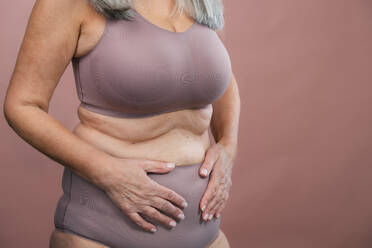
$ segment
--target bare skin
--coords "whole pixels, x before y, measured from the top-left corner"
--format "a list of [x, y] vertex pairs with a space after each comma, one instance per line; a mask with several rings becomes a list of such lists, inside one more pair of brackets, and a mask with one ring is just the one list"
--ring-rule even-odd
[[[9, 124], [22, 138], [46, 155], [75, 171], [79, 175], [106, 191], [109, 196], [133, 221], [144, 229], [151, 231], [155, 226], [143, 219], [138, 213], [145, 214], [168, 225], [182, 213], [184, 198], [171, 190], [159, 185], [146, 176], [146, 171], [164, 173], [173, 169], [165, 166], [168, 161], [179, 167], [204, 161], [207, 153], [208, 160], [203, 167], [208, 169], [208, 175], [212, 170], [215, 161], [218, 167], [213, 175], [213, 181], [217, 186], [206, 193], [201, 206], [209, 203], [207, 210], [218, 216], [226, 204], [231, 183], [231, 164], [235, 156], [237, 131], [236, 118], [233, 126], [227, 126], [228, 119], [223, 119], [221, 112], [223, 102], [233, 97], [237, 98], [234, 75], [231, 79], [230, 87], [218, 103], [199, 110], [181, 110], [141, 119], [118, 118], [101, 115], [80, 107], [77, 112], [80, 122], [71, 132], [48, 114], [49, 102], [61, 76], [72, 57], [80, 57], [93, 49], [101, 37], [106, 20], [91, 7], [86, 0], [69, 0], [63, 1], [37, 0], [29, 23], [8, 91], [4, 107], [4, 112]], [[133, 6], [148, 20], [158, 26], [173, 32], [182, 32], [188, 29], [195, 21], [183, 14], [171, 20], [167, 16], [171, 9], [170, 1], [151, 1], [151, 12], [144, 1], [136, 1]], [[107, 247], [78, 236], [53, 230], [50, 240], [50, 246], [55, 248], [64, 247]], [[219, 142], [212, 152], [208, 129], [211, 123], [214, 106], [218, 107], [213, 131]], [[208, 248], [229, 248], [226, 237], [221, 230], [218, 237]], [[128, 195], [138, 195], [129, 203], [123, 200]], [[157, 211], [155, 207], [174, 216], [173, 219]], [[224, 154], [229, 158], [222, 161], [220, 154]], [[225, 108], [234, 108], [225, 104]]]

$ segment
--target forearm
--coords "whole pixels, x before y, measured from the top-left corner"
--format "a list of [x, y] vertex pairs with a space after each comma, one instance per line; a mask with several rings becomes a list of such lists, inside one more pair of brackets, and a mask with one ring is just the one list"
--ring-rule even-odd
[[211, 130], [214, 137], [217, 142], [224, 144], [231, 154], [235, 156], [237, 152], [238, 135], [238, 131], [240, 114], [240, 99], [238, 87], [234, 75], [232, 75], [231, 81], [228, 88], [223, 95], [217, 101], [213, 103], [213, 113], [211, 121]]
[[66, 128], [57, 120], [39, 107], [32, 105], [21, 105], [23, 106], [11, 107], [6, 112], [4, 108], [4, 114], [9, 125], [16, 133], [28, 143], [45, 155], [72, 170], [85, 179], [98, 185], [101, 180], [99, 176], [103, 173], [102, 159], [105, 159], [108, 155], [83, 140]]

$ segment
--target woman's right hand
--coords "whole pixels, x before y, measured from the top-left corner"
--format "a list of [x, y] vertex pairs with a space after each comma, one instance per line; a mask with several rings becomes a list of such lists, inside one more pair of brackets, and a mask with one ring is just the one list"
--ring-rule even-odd
[[140, 215], [140, 213], [158, 221], [171, 228], [175, 226], [176, 222], [171, 218], [159, 211], [160, 210], [178, 219], [184, 219], [184, 212], [178, 207], [187, 207], [186, 200], [174, 191], [156, 182], [149, 177], [146, 172], [165, 173], [172, 171], [175, 165], [169, 167], [167, 162], [152, 160], [142, 159], [124, 158], [110, 157], [106, 163], [107, 169], [103, 175], [101, 175], [99, 187], [103, 189], [113, 202], [135, 223], [144, 229], [153, 232], [157, 231], [155, 225], [148, 222]]

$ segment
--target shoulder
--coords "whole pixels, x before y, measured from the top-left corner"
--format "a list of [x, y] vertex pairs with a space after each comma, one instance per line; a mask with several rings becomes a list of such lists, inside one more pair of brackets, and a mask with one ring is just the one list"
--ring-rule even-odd
[[61, 1], [49, 0], [36, 0], [34, 6], [34, 10], [38, 10], [40, 11], [44, 10], [48, 10], [51, 16], [61, 15], [73, 12], [74, 13], [80, 12], [82, 13], [86, 10], [89, 5], [89, 0], [65, 0]]
[[52, 23], [57, 22], [69, 22], [80, 23], [84, 21], [90, 15], [94, 12], [96, 13], [89, 0], [65, 0], [61, 1], [51, 0], [36, 0], [31, 14], [35, 19], [39, 19], [45, 23], [51, 21]]

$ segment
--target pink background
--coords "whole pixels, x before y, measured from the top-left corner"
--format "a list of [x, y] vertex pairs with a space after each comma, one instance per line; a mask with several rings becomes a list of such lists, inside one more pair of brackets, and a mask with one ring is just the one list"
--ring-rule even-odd
[[[309, 1], [287, 0], [247, 1], [225, 1], [226, 17], [226, 44], [232, 60], [233, 70], [239, 84], [242, 106], [239, 136], [239, 152], [234, 168], [230, 200], [222, 218], [222, 227], [233, 248], [247, 247], [258, 248], [314, 248], [362, 248], [372, 247], [372, 69], [372, 3], [367, 0], [315, 0]], [[53, 226], [53, 215], [57, 201], [61, 194], [61, 180], [62, 166], [43, 155], [17, 136], [1, 117], [0, 122], [0, 151], [1, 155], [0, 190], [0, 246], [9, 248], [24, 247], [48, 247], [49, 236]], [[0, 99], [2, 104], [33, 1], [17, 0], [8, 2], [0, 10]], [[70, 129], [77, 123], [76, 109], [78, 102], [70, 64], [59, 84], [51, 103], [50, 114]]]

